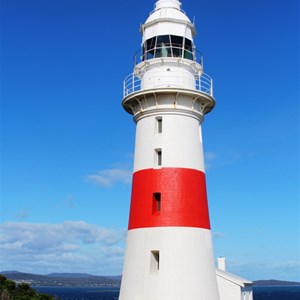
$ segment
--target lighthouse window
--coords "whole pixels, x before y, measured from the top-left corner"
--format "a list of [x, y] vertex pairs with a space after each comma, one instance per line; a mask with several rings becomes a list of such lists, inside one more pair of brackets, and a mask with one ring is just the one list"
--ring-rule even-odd
[[155, 165], [158, 167], [162, 165], [162, 150], [160, 149], [155, 149], [155, 158], [156, 162], [155, 160]]
[[153, 250], [151, 251], [150, 264], [150, 272], [153, 273], [158, 271], [160, 266], [160, 255], [158, 250]]
[[183, 37], [177, 36], [173, 36], [172, 34], [171, 39], [171, 41], [173, 57], [182, 57], [183, 40]]
[[[143, 47], [144, 57], [144, 59], [150, 59], [154, 57], [155, 47], [156, 41], [156, 37], [154, 37], [149, 39], [145, 42], [145, 43]], [[145, 56], [146, 53], [146, 58]]]
[[154, 215], [155, 213], [159, 213], [161, 209], [161, 193], [153, 193], [153, 211]]
[[184, 53], [184, 58], [189, 59], [191, 59], [192, 61], [193, 57], [193, 51], [192, 42], [190, 40], [186, 39], [185, 38]]
[[157, 117], [156, 120], [156, 132], [158, 133], [162, 133], [162, 117]]
[[163, 36], [159, 36], [157, 37], [156, 48], [155, 57], [166, 57], [171, 56], [170, 40], [170, 36], [169, 35], [165, 35]]
[[153, 37], [145, 41], [143, 45], [143, 60], [146, 60], [154, 58], [165, 57], [180, 57], [192, 60], [194, 59], [193, 46], [192, 41], [181, 36], [169, 35], [163, 35], [161, 36]]

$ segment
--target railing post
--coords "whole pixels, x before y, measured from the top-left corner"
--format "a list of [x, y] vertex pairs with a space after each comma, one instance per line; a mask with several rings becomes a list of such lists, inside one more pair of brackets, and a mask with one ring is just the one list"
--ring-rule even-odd
[[135, 85], [134, 76], [135, 76], [133, 71], [132, 76], [132, 92], [136, 91], [135, 90]]
[[199, 78], [199, 91], [202, 91], [202, 77], [201, 79], [202, 75], [200, 77], [198, 74]]

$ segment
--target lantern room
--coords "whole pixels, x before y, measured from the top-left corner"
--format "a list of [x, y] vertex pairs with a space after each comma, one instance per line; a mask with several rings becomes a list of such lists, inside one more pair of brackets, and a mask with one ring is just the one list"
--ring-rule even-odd
[[156, 3], [155, 8], [146, 21], [140, 28], [143, 37], [142, 46], [142, 55], [141, 59], [142, 61], [154, 58], [167, 57], [183, 58], [196, 61], [195, 48], [193, 41], [193, 37], [195, 34], [195, 28], [194, 26], [181, 8], [181, 3], [176, 0], [161, 0]]

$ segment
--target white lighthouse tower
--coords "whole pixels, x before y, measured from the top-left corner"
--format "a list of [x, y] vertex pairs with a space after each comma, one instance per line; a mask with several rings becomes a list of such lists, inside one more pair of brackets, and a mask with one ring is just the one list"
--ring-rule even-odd
[[204, 74], [202, 56], [196, 50], [193, 40], [195, 33], [195, 26], [181, 9], [181, 3], [177, 0], [160, 0], [155, 3], [155, 8], [141, 28], [142, 40], [142, 48], [135, 63], [134, 72], [124, 80], [124, 98], [122, 103], [125, 110], [132, 115], [136, 124], [136, 137], [132, 191], [125, 261], [119, 300], [219, 300], [213, 255], [213, 251], [206, 191], [206, 187], [201, 130], [204, 115], [213, 109], [215, 102], [212, 89], [212, 81], [209, 76]]

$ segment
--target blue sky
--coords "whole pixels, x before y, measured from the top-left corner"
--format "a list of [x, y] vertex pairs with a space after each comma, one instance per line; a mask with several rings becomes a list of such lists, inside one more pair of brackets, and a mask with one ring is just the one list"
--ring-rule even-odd
[[[135, 124], [121, 106], [123, 80], [133, 69], [133, 54], [140, 49], [141, 38], [138, 26], [144, 22], [153, 8], [155, 1], [45, 0], [1, 0], [1, 206], [0, 225], [1, 235], [0, 270], [14, 270], [44, 274], [52, 272], [85, 272], [100, 275], [116, 275], [122, 272], [131, 187], [130, 184], [134, 150]], [[299, 48], [300, 22], [298, 1], [219, 0], [183, 1], [183, 9], [191, 19], [195, 18], [197, 33], [195, 41], [197, 47], [204, 55], [205, 70], [214, 80], [216, 107], [205, 119], [203, 132], [209, 202], [215, 257], [226, 256], [227, 270], [251, 280], [271, 278], [300, 281], [299, 132]]]

